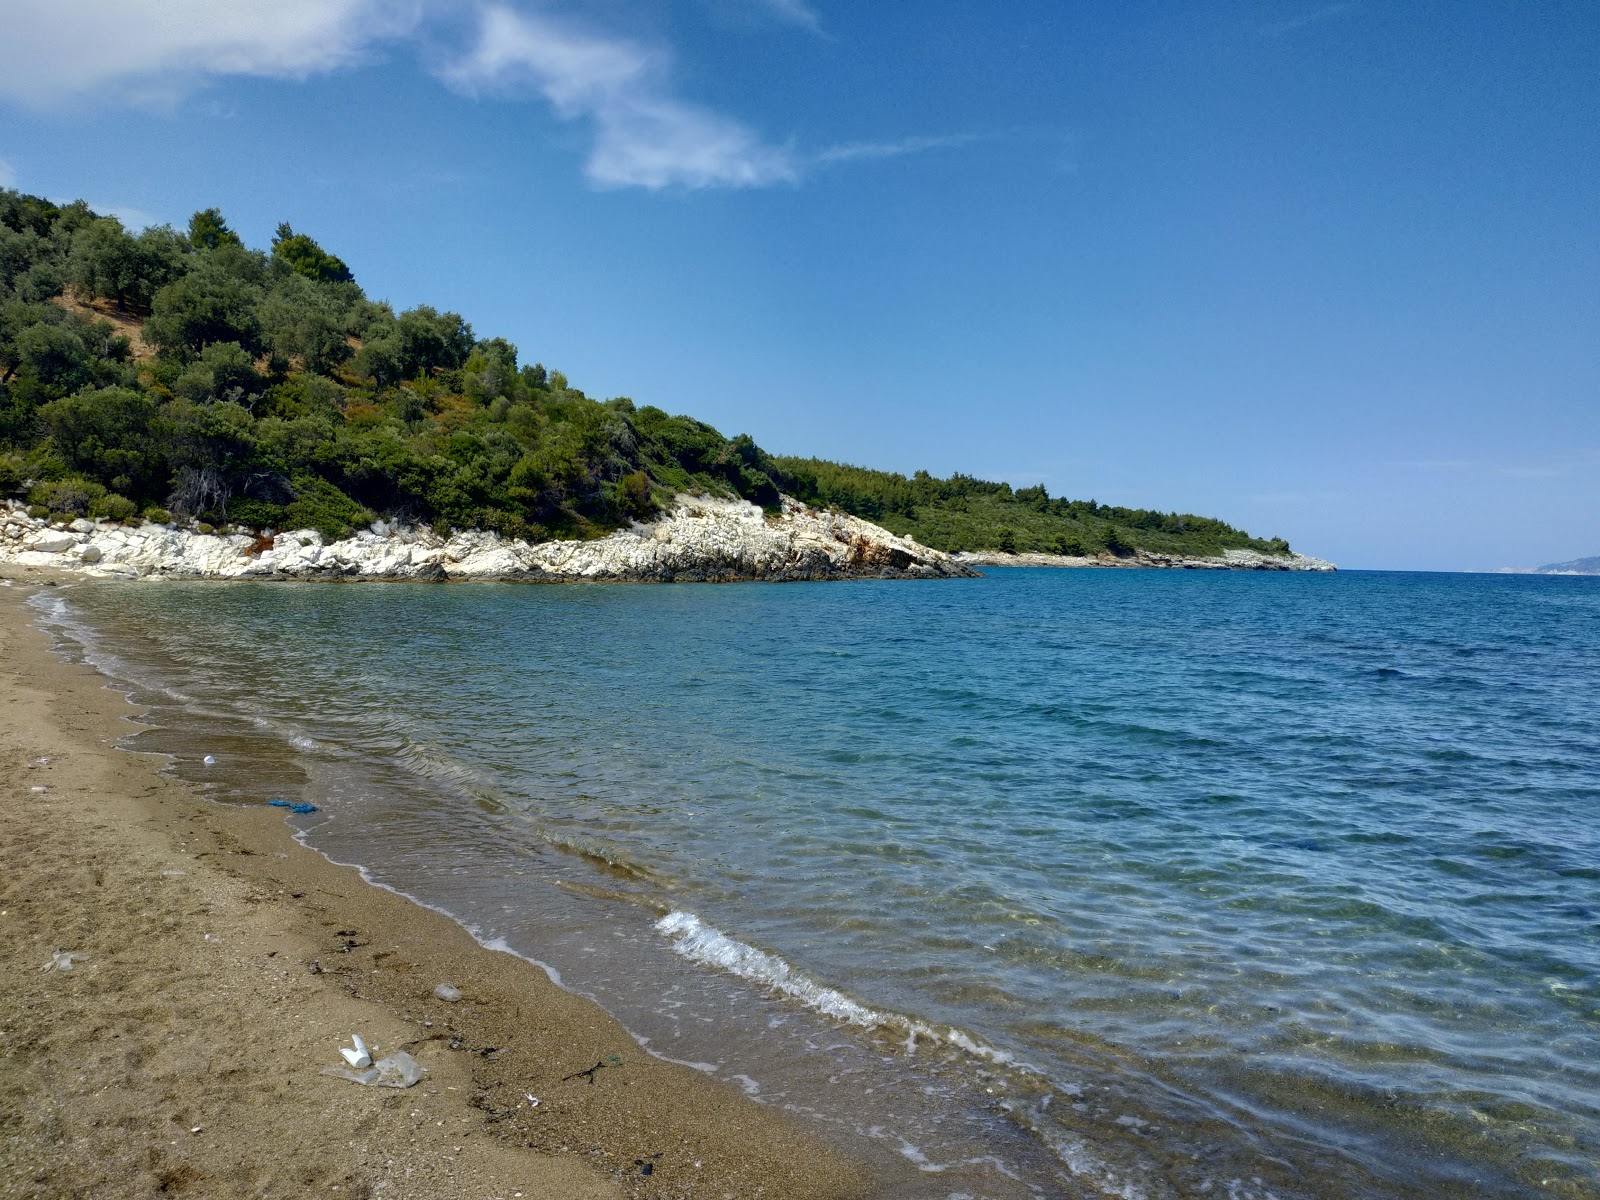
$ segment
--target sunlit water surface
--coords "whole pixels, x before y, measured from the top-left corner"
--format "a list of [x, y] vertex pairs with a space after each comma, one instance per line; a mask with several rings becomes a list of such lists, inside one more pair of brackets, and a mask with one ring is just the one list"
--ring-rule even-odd
[[230, 800], [309, 799], [322, 811], [294, 821], [311, 845], [461, 919], [482, 941], [532, 957], [618, 1014], [651, 1051], [697, 1065], [887, 1165], [894, 1196], [1600, 1197], [1600, 579], [1383, 574], [1293, 575], [999, 569], [976, 581], [766, 586], [78, 585], [39, 601], [70, 646], [134, 688], [154, 726], [129, 744], [173, 754], [173, 770]]

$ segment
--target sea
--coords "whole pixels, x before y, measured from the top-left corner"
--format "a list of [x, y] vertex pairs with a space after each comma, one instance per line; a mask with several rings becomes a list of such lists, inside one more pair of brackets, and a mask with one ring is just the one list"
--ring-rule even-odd
[[456, 919], [487, 947], [526, 957], [619, 1017], [640, 1045], [779, 1109], [878, 1169], [892, 1200], [1600, 1197], [1600, 578], [1346, 572], [1326, 574], [995, 568], [976, 580], [704, 585], [90, 583], [41, 591], [34, 601], [65, 655], [94, 664], [147, 711], [125, 740], [223, 804], [307, 801], [317, 812], [285, 818], [308, 846]]

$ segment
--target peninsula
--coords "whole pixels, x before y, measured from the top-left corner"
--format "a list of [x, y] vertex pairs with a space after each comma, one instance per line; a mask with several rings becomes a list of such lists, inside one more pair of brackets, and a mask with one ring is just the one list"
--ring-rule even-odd
[[706, 423], [620, 397], [596, 401], [501, 337], [479, 338], [461, 315], [421, 305], [402, 312], [366, 296], [343, 261], [285, 223], [267, 251], [248, 249], [215, 208], [196, 212], [184, 232], [162, 225], [132, 235], [116, 218], [0, 188], [0, 501], [8, 501], [0, 561], [115, 575], [389, 578], [808, 579], [866, 576], [939, 577], [974, 573], [951, 555], [1023, 564], [1325, 569], [1330, 567], [1213, 518], [1072, 500], [963, 475], [895, 474], [809, 458], [772, 456], [745, 434], [728, 438]]

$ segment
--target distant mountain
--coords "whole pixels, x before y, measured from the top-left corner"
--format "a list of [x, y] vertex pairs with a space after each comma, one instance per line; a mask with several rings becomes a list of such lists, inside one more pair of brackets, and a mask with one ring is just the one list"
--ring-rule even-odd
[[1536, 568], [1534, 573], [1545, 574], [1584, 575], [1600, 575], [1600, 556], [1593, 556], [1560, 563], [1549, 564]]

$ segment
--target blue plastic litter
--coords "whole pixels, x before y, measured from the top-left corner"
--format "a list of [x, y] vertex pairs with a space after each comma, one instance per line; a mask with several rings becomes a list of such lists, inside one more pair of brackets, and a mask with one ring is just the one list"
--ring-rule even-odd
[[306, 802], [295, 802], [282, 798], [273, 798], [267, 802], [269, 806], [289, 809], [291, 813], [299, 815], [314, 813], [319, 811], [317, 806]]

